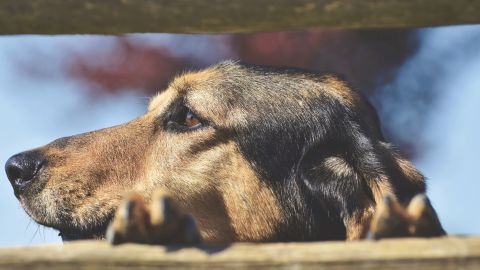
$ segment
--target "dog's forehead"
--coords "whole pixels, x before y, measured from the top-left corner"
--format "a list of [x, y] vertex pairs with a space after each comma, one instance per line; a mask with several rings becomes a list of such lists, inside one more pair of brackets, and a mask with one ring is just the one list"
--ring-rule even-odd
[[277, 72], [273, 70], [257, 70], [234, 63], [222, 63], [213, 67], [196, 72], [186, 73], [174, 79], [166, 91], [153, 99], [150, 105], [149, 109], [164, 107], [177, 98], [181, 97], [186, 101], [186, 105], [189, 106], [201, 116], [213, 121], [241, 123], [256, 115], [260, 116], [277, 111], [283, 111], [285, 107], [291, 108], [292, 114], [296, 112], [301, 113], [308, 109], [310, 104], [318, 104], [323, 100], [335, 100], [347, 107], [355, 107], [362, 103], [360, 97], [342, 80], [330, 75], [312, 75], [300, 73]]
[[196, 72], [186, 73], [182, 75], [175, 78], [170, 84], [168, 88], [164, 91], [158, 94], [151, 99], [149, 106], [149, 110], [157, 108], [163, 107], [171, 102], [178, 97], [183, 97], [186, 99], [193, 92], [200, 92], [209, 88], [208, 85], [211, 81], [219, 78], [219, 73], [212, 69], [206, 69]]
[[148, 111], [157, 110], [155, 109], [167, 107], [167, 105], [171, 103], [177, 95], [174, 91], [170, 91], [167, 89], [168, 90], [159, 93], [150, 99], [150, 101], [148, 107]]
[[201, 117], [219, 125], [224, 124], [228, 126], [234, 122], [237, 124], [244, 122], [244, 118], [245, 111], [233, 100], [242, 96], [234, 89], [225, 86], [231, 78], [237, 74], [225, 74], [224, 69], [215, 66], [212, 68], [206, 69], [196, 72], [186, 73], [175, 78], [164, 92], [159, 94], [152, 99], [149, 105], [149, 111], [166, 109], [169, 104], [180, 98], [185, 101], [185, 105], [189, 107], [197, 113]]

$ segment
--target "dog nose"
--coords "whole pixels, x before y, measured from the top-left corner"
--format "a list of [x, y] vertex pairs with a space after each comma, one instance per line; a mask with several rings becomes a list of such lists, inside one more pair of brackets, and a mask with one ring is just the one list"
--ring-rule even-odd
[[39, 153], [31, 151], [27, 151], [15, 155], [9, 158], [6, 163], [5, 168], [7, 176], [17, 196], [27, 187], [32, 183], [35, 176], [41, 168], [44, 162], [42, 157]]

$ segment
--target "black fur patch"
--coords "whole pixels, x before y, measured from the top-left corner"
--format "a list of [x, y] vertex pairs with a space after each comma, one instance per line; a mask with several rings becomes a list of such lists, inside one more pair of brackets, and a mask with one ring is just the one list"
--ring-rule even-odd
[[[248, 126], [236, 127], [234, 136], [243, 154], [257, 173], [272, 186], [288, 218], [277, 229], [276, 241], [309, 241], [333, 239], [346, 239], [346, 221], [352, 214], [363, 210], [374, 202], [372, 191], [367, 184], [367, 180], [379, 179], [383, 174], [389, 176], [400, 198], [406, 194], [410, 196], [423, 191], [425, 187], [411, 187], [394, 166], [393, 161], [383, 152], [378, 151], [378, 145], [383, 139], [377, 115], [373, 107], [365, 99], [357, 111], [340, 100], [322, 90], [331, 86], [322, 82], [322, 76], [297, 70], [287, 69], [273, 69], [228, 63], [223, 63], [218, 70], [226, 73], [225, 78], [236, 78], [223, 83], [222, 88], [238, 92], [237, 106], [250, 109]], [[346, 168], [341, 171], [327, 162], [332, 160], [338, 160], [340, 165]], [[317, 87], [316, 95], [302, 96], [309, 92], [308, 87]]]

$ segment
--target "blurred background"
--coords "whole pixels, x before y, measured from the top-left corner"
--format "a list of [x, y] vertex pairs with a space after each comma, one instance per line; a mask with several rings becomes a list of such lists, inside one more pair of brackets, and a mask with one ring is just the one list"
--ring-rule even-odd
[[[143, 113], [151, 95], [164, 89], [173, 76], [187, 70], [202, 68], [225, 59], [235, 59], [255, 64], [299, 67], [318, 72], [334, 72], [342, 75], [358, 89], [367, 95], [378, 110], [386, 137], [428, 177], [429, 195], [447, 231], [452, 234], [480, 234], [480, 217], [476, 209], [480, 206], [478, 166], [480, 166], [480, 141], [477, 137], [480, 131], [480, 26], [458, 26], [423, 29], [386, 30], [341, 30], [221, 35], [140, 34], [121, 36], [0, 36], [0, 164], [4, 164], [8, 157], [18, 152], [45, 144], [57, 138], [122, 123]], [[14, 196], [3, 169], [0, 176], [0, 246], [61, 242], [56, 231], [37, 225], [27, 217]]]

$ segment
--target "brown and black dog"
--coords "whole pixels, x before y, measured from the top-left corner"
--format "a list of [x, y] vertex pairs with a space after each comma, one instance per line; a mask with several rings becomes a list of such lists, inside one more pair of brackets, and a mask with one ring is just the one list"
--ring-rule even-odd
[[207, 69], [177, 77], [166, 90], [152, 99], [147, 112], [135, 120], [122, 125], [57, 140], [45, 146], [13, 156], [7, 162], [6, 171], [17, 197], [28, 214], [39, 224], [58, 229], [64, 240], [96, 238], [104, 238], [109, 224], [108, 237], [113, 243], [131, 242], [154, 243], [195, 243], [202, 239], [207, 243], [243, 241], [259, 242], [276, 241], [308, 241], [364, 238], [369, 230], [373, 237], [418, 236], [435, 236], [445, 234], [425, 195], [425, 178], [384, 140], [375, 110], [368, 101], [346, 83], [333, 75], [314, 74], [292, 69], [273, 69], [230, 62], [224, 62]]

